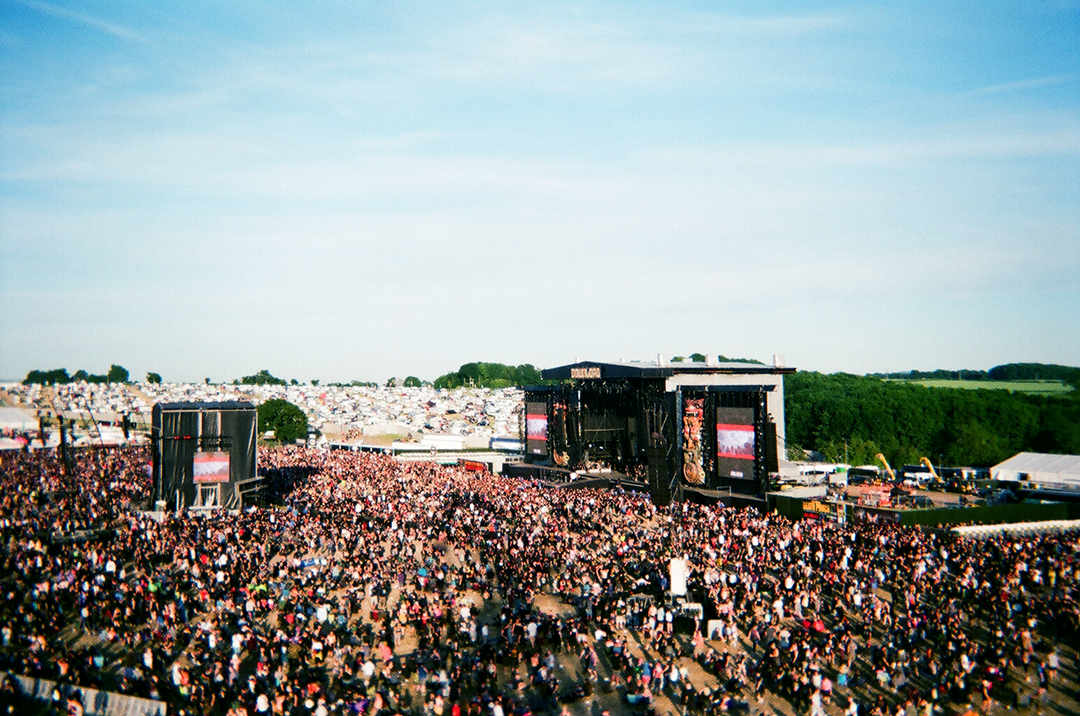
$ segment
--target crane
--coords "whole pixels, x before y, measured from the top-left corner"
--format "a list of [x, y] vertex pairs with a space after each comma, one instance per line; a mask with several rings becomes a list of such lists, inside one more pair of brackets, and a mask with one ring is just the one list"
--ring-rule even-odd
[[883, 454], [878, 452], [875, 457], [882, 463], [886, 471], [889, 476], [891, 481], [895, 483], [896, 479], [896, 475]]
[[933, 480], [936, 482], [940, 480], [939, 476], [936, 472], [930, 460], [925, 457], [920, 457], [920, 464], [926, 467], [929, 471]]

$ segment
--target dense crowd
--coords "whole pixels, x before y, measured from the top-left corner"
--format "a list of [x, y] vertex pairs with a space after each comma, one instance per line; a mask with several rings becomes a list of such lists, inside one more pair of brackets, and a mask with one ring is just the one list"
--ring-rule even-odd
[[[1060, 666], [1059, 647], [1080, 635], [1080, 545], [1075, 536], [1013, 537], [969, 542], [944, 533], [880, 524], [792, 523], [774, 514], [684, 503], [658, 509], [644, 496], [622, 491], [560, 488], [428, 464], [400, 464], [387, 456], [294, 448], [259, 451], [260, 471], [278, 494], [274, 505], [231, 513], [165, 515], [160, 520], [136, 509], [149, 503], [148, 453], [143, 450], [79, 450], [68, 467], [51, 451], [0, 455], [0, 624], [0, 669], [163, 700], [177, 713], [244, 714], [511, 714], [567, 712], [591, 694], [618, 694], [626, 708], [646, 708], [662, 696], [690, 713], [748, 710], [765, 698], [783, 698], [803, 713], [931, 714], [936, 706], [977, 696], [1017, 705], [1054, 687]], [[701, 612], [682, 611], [667, 598], [671, 559], [687, 560], [689, 597], [702, 604]]]

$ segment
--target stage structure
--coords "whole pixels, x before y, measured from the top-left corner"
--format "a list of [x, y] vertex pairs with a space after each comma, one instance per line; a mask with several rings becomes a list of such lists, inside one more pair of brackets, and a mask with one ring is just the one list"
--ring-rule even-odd
[[257, 411], [254, 405], [248, 402], [229, 401], [225, 402], [188, 402], [155, 404], [152, 409], [153, 501], [168, 510], [228, 508], [233, 509], [243, 506], [245, 496], [251, 495], [259, 483], [256, 474]]
[[561, 381], [556, 385], [525, 388], [525, 463], [573, 470], [607, 468], [648, 484], [653, 501], [661, 505], [681, 499], [684, 486], [757, 497], [765, 492], [769, 475], [776, 472], [784, 440], [783, 375], [796, 372], [777, 358], [772, 366], [737, 362], [669, 362], [660, 357], [656, 363], [610, 363], [582, 362], [541, 371], [545, 380]]

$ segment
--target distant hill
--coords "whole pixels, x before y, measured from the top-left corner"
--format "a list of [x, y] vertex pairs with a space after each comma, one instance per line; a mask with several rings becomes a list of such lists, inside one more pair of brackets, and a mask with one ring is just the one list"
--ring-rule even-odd
[[[864, 376], [802, 372], [784, 377], [785, 409], [789, 455], [808, 448], [824, 454], [830, 460], [845, 460], [853, 464], [871, 463], [880, 451], [895, 465], [918, 463], [920, 456], [949, 465], [990, 466], [1022, 451], [1080, 454], [1080, 392], [1073, 390], [1048, 396], [1013, 390], [960, 390], [926, 386], [924, 377], [931, 373], [914, 373]], [[1077, 368], [1028, 364], [996, 367], [985, 373], [984, 384], [1044, 380], [1077, 379]], [[1021, 376], [1021, 380], [997, 381], [989, 378], [990, 372], [1004, 377]], [[964, 371], [964, 382], [969, 381], [968, 371]]]
[[999, 365], [987, 371], [988, 379], [998, 381], [1031, 380], [1060, 380], [1080, 389], [1080, 367], [1072, 367], [1053, 364], [1025, 363]]
[[868, 374], [874, 377], [907, 380], [935, 380], [996, 381], [1001, 382], [1043, 380], [1059, 380], [1080, 389], [1080, 368], [1053, 364], [1029, 363], [1014, 363], [996, 366], [988, 370], [973, 369], [951, 370], [940, 369], [931, 371], [914, 370], [898, 373], [878, 373]]

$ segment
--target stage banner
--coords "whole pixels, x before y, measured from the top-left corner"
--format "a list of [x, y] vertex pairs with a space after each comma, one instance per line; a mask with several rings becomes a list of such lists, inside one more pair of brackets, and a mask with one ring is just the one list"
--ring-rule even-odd
[[700, 485], [704, 484], [705, 474], [703, 466], [702, 433], [704, 414], [704, 399], [698, 398], [686, 399], [684, 403], [683, 428], [683, 465], [684, 477], [689, 484]]
[[230, 456], [228, 452], [197, 452], [194, 457], [193, 470], [193, 483], [228, 483], [230, 478]]

